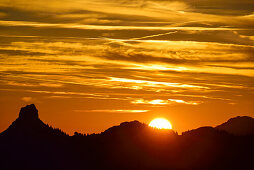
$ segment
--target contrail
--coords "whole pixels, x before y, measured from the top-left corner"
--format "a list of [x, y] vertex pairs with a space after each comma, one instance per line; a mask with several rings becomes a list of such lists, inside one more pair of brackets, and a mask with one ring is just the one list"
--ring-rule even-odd
[[155, 34], [147, 36], [135, 38], [128, 39], [124, 40], [120, 39], [112, 39], [103, 37], [102, 39], [112, 40], [110, 41], [112, 42], [104, 43], [105, 44], [109, 44], [119, 41], [125, 42], [126, 41], [141, 40], [147, 38], [156, 37], [166, 35], [173, 34], [179, 31], [173, 31], [175, 32], [170, 32], [158, 34]]
[[175, 32], [170, 32], [158, 34], [151, 35], [138, 38], [133, 38], [129, 40], [138, 40], [148, 38], [160, 36], [166, 35], [173, 34], [179, 31], [173, 31]]

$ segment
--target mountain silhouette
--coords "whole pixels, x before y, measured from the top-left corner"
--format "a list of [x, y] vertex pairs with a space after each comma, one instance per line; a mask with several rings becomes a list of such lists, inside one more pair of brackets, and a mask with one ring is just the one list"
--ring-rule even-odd
[[[32, 104], [20, 109], [19, 117], [4, 131], [0, 135], [0, 169], [3, 170], [36, 170], [129, 170], [240, 170], [254, 170], [253, 160], [254, 146], [254, 135], [250, 132], [253, 125], [253, 118], [247, 117], [239, 117], [231, 119], [227, 122], [214, 128], [212, 127], [202, 127], [185, 132], [179, 135], [173, 130], [161, 130], [149, 127], [148, 125], [138, 121], [124, 122], [117, 126], [112, 127], [99, 134], [82, 134], [77, 132], [71, 137], [59, 129], [53, 128], [41, 121], [36, 106]], [[242, 128], [241, 136], [235, 134], [237, 128]], [[248, 125], [242, 125], [248, 123]]]
[[[59, 153], [63, 153], [62, 147], [65, 147], [67, 141], [69, 136], [60, 130], [59, 129], [55, 129], [45, 124], [39, 119], [38, 112], [34, 104], [23, 107], [20, 111], [19, 116], [5, 131], [0, 134], [0, 141], [1, 159], [4, 163], [0, 164], [0, 169], [47, 169], [53, 166], [59, 166], [60, 162], [59, 161], [65, 158]], [[46, 161], [48, 163], [46, 165], [42, 162]], [[56, 159], [55, 157], [59, 157]]]
[[216, 129], [222, 130], [234, 135], [244, 136], [247, 135], [254, 135], [254, 118], [253, 118], [246, 116], [237, 116], [239, 117], [232, 118], [230, 119], [226, 122], [216, 127]]
[[4, 136], [10, 136], [8, 137], [14, 136], [12, 137], [19, 136], [21, 140], [22, 137], [35, 137], [44, 136], [49, 137], [47, 136], [52, 136], [52, 137], [57, 134], [59, 136], [67, 136], [65, 133], [58, 129], [55, 129], [45, 124], [39, 119], [38, 112], [34, 104], [30, 104], [32, 105], [27, 105], [26, 107], [22, 107], [20, 111], [19, 116], [9, 127], [9, 128], [1, 134]]
[[29, 105], [25, 106], [27, 107], [22, 107], [20, 111], [19, 116], [20, 119], [29, 120], [29, 119], [31, 120], [35, 120], [39, 119], [38, 112], [38, 111], [35, 106], [36, 105], [33, 104]]

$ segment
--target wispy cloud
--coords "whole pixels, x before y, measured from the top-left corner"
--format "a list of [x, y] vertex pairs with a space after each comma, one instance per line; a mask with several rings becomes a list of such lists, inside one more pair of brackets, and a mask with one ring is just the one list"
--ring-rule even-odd
[[111, 110], [107, 109], [105, 110], [73, 110], [76, 112], [101, 112], [116, 113], [144, 113], [150, 111], [148, 110]]
[[133, 101], [130, 103], [137, 104], [141, 104], [156, 105], [160, 106], [173, 104], [183, 104], [194, 105], [198, 105], [202, 103], [203, 102], [197, 101], [186, 101], [179, 99], [171, 99], [165, 100], [159, 99], [149, 100], [141, 99], [137, 99]]
[[34, 99], [31, 97], [23, 97], [20, 99], [26, 102], [30, 102]]
[[164, 82], [160, 82], [144, 80], [138, 80], [132, 79], [120, 78], [110, 77], [110, 81], [114, 81], [118, 82], [129, 83], [141, 84], [143, 86], [152, 86], [159, 87], [163, 86], [183, 88], [199, 88], [208, 89], [208, 87], [198, 86], [188, 84], [172, 83]]

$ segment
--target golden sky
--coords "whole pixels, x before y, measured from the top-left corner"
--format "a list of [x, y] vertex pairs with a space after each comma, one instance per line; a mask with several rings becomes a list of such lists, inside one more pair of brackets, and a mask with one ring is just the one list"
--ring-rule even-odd
[[176, 1], [166, 0], [0, 0], [0, 131], [4, 130], [18, 115], [20, 107], [32, 103], [36, 104], [40, 117], [44, 122], [59, 128], [71, 134], [76, 131], [84, 133], [100, 132], [124, 121], [137, 120], [148, 123], [155, 117], [165, 117], [172, 123], [173, 129], [180, 132], [206, 125], [214, 126], [223, 122], [232, 117], [240, 115], [246, 115], [254, 117], [254, 0], [180, 0]]

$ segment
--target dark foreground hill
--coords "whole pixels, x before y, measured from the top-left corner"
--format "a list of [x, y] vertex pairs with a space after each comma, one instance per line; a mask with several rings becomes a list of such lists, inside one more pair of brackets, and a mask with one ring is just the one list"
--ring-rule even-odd
[[245, 135], [254, 135], [254, 119], [250, 117], [246, 116], [241, 116], [243, 117], [237, 116], [239, 117], [232, 118], [230, 119], [226, 122], [216, 127], [217, 129], [226, 131], [227, 132], [234, 135], [244, 136]]
[[10, 169], [29, 170], [101, 170], [107, 169], [128, 170], [210, 170], [254, 170], [254, 136], [252, 132], [253, 122], [253, 118], [237, 117], [215, 128], [211, 127], [203, 127], [186, 132], [180, 135], [171, 130], [159, 130], [151, 128], [144, 124], [137, 121], [127, 122], [122, 123], [118, 126], [112, 127], [100, 134], [87, 135], [78, 133], [71, 137], [58, 129], [55, 129], [45, 124], [39, 119], [38, 112], [34, 105], [29, 105], [21, 109], [19, 116], [8, 129], [0, 134], [0, 170], [6, 170]]

